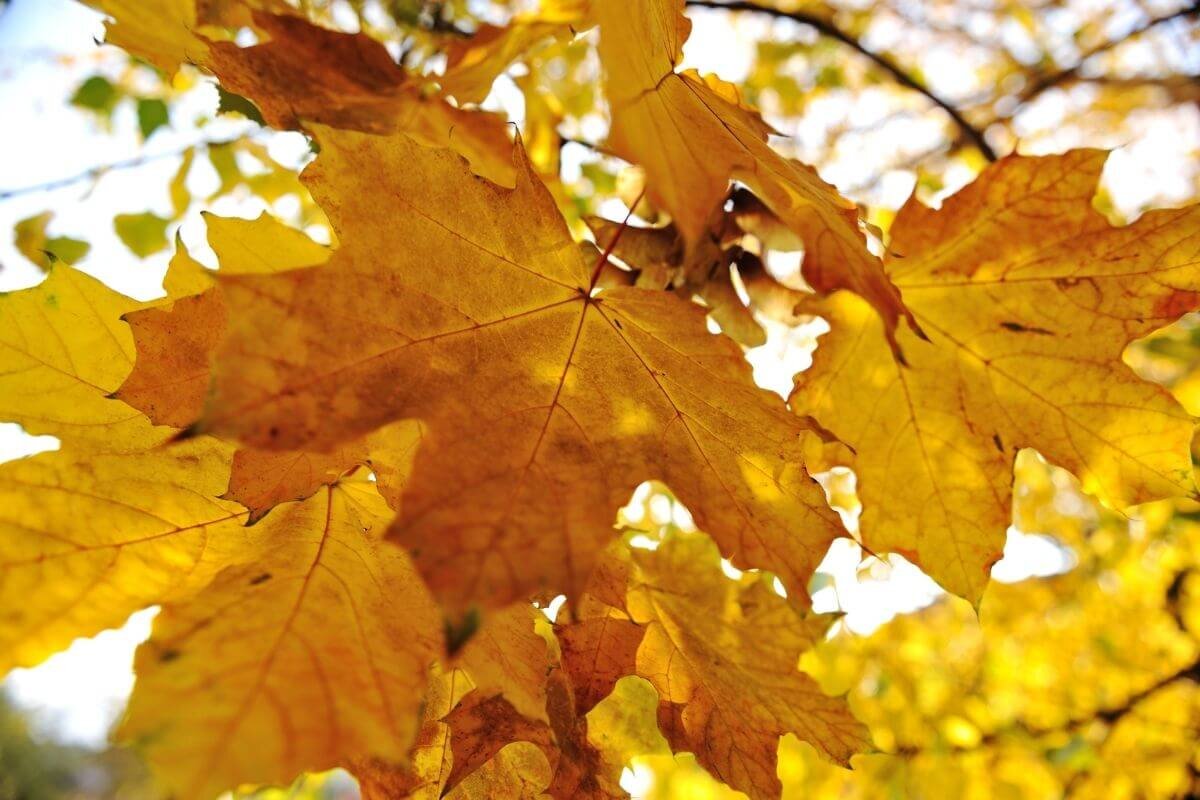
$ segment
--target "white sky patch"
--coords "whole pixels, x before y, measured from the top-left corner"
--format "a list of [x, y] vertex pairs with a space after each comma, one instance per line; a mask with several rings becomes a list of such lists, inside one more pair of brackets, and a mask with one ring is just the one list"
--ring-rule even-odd
[[829, 583], [812, 593], [813, 609], [821, 613], [840, 612], [845, 614], [842, 623], [856, 634], [868, 634], [897, 615], [918, 610], [932, 603], [946, 593], [935, 582], [901, 556], [889, 555], [885, 563], [867, 571], [862, 570], [862, 550], [855, 541], [843, 538], [834, 541], [818, 569], [818, 573], [828, 576]]
[[3, 689], [20, 705], [29, 711], [37, 729], [42, 733], [73, 744], [102, 748], [107, 742], [109, 731], [122, 712], [134, 681], [132, 666], [135, 648], [148, 638], [157, 607], [134, 613], [122, 628], [103, 632], [94, 637], [77, 639], [68, 649], [53, 656], [35, 668], [13, 670], [3, 683]]
[[56, 437], [47, 435], [32, 435], [26, 432], [18, 423], [0, 423], [0, 463], [59, 449], [60, 442]]
[[623, 768], [619, 781], [620, 787], [631, 795], [632, 800], [638, 800], [647, 796], [654, 787], [655, 776], [653, 770], [644, 764], [635, 763], [630, 766]]
[[748, 350], [745, 355], [753, 369], [753, 376], [756, 384], [777, 394], [786, 401], [793, 388], [795, 374], [811, 367], [813, 354], [818, 344], [817, 337], [829, 330], [828, 322], [818, 317], [811, 322], [792, 327], [763, 317], [757, 317], [768, 333], [767, 342], [762, 346]]
[[545, 608], [539, 609], [548, 620], [552, 622], [556, 621], [558, 614], [565, 603], [567, 599], [565, 595], [556, 595]]
[[1034, 577], [1047, 577], [1067, 572], [1074, 568], [1078, 561], [1073, 551], [1066, 547], [1050, 536], [1020, 532], [1017, 528], [1009, 526], [1003, 558], [992, 567], [991, 579], [1004, 583], [1014, 583]]

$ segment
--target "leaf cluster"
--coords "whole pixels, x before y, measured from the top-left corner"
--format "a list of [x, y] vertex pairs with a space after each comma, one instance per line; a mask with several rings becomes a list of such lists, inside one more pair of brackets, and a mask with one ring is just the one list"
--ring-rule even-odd
[[[837, 766], [869, 750], [955, 752], [1016, 735], [1069, 741], [1088, 713], [1118, 727], [1109, 700], [1042, 718], [1031, 700], [981, 709], [991, 668], [1014, 671], [1012, 653], [969, 643], [979, 690], [924, 709], [913, 663], [887, 664], [872, 705], [862, 698], [862, 663], [885, 661], [892, 631], [857, 645], [821, 645], [834, 619], [813, 612], [808, 587], [832, 540], [852, 535], [868, 553], [898, 553], [978, 608], [1013, 515], [1013, 464], [1029, 449], [1078, 477], [1084, 492], [1113, 509], [1195, 495], [1189, 411], [1121, 360], [1127, 346], [1200, 306], [1200, 206], [1154, 211], [1115, 227], [1092, 205], [1107, 155], [1097, 150], [1002, 158], [936, 210], [911, 198], [884, 234], [812, 168], [771, 147], [773, 131], [737, 86], [680, 66], [691, 25], [681, 0], [556, 0], [465, 36], [447, 10], [393, 15], [421, 33], [400, 60], [368, 32], [347, 33], [279, 1], [94, 0], [109, 17], [107, 39], [170, 75], [190, 64], [220, 81], [223, 107], [274, 128], [301, 130], [318, 154], [296, 183], [285, 170], [272, 185], [281, 193], [311, 194], [312, 216], [327, 219], [337, 245], [328, 248], [274, 219], [206, 219], [218, 270], [206, 269], [178, 242], [159, 302], [132, 301], [62, 262], [36, 287], [0, 297], [0, 418], [61, 439], [63, 449], [0, 466], [0, 632], [4, 669], [29, 665], [152, 604], [163, 608], [137, 658], [138, 682], [117, 736], [139, 747], [172, 796], [204, 799], [243, 785], [288, 785], [301, 773], [347, 767], [369, 797], [621, 797], [621, 769], [636, 757], [689, 753], [711, 777], [755, 799], [779, 797], [794, 744]], [[619, 221], [581, 213], [558, 180], [557, 89], [598, 68], [610, 122], [604, 152], [640, 168], [619, 187], [630, 213]], [[771, 325], [796, 326], [817, 315], [831, 326], [787, 401], [756, 385], [743, 348], [764, 344]], [[1152, 652], [1172, 668], [1120, 693], [1130, 708], [1196, 670], [1188, 622], [1157, 619]], [[533, 126], [514, 138], [503, 116], [479, 106], [514, 61], [566, 60], [552, 81], [533, 68], [521, 86]], [[637, 530], [617, 511], [647, 481], [664, 483], [695, 523]], [[168, 248], [165, 219], [119, 216], [117, 231], [138, 256]], [[849, 529], [816, 477], [853, 468], [863, 513]], [[1000, 615], [1054, 606], [1068, 589], [988, 594]], [[1071, 631], [1117, 625], [1094, 617], [1096, 589], [1080, 577]], [[223, 189], [251, 180], [223, 145], [208, 148]], [[39, 217], [26, 226], [31, 248], [69, 257]], [[801, 275], [790, 282], [769, 269], [777, 253], [803, 251]], [[965, 628], [957, 606], [941, 605], [928, 629]], [[413, 67], [424, 47], [446, 51], [441, 73]], [[1164, 598], [1177, 571], [1137, 576]], [[1106, 564], [1118, 572], [1151, 554], [1148, 543]], [[1192, 555], [1189, 533], [1172, 531], [1164, 545]], [[1037, 687], [1006, 679], [1003, 690], [1035, 697]], [[172, 191], [181, 210], [192, 201], [180, 176]], [[1004, 620], [1008, 637], [1029, 621]]]

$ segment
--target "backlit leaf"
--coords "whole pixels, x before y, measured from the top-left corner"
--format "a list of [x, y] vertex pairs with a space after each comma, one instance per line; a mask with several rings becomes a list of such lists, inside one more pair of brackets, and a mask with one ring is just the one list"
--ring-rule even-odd
[[[322, 131], [322, 154], [307, 176], [315, 195], [330, 209], [341, 247], [325, 267], [269, 277], [230, 277], [221, 283], [231, 314], [231, 331], [217, 359], [213, 399], [197, 430], [233, 435], [254, 447], [329, 449], [397, 418], [416, 417], [429, 424], [392, 536], [409, 547], [436, 595], [451, 608], [504, 604], [532, 593], [550, 595], [582, 585], [597, 551], [611, 538], [613, 512], [642, 479], [664, 478], [737, 562], [770, 567], [799, 591], [839, 527], [820, 490], [803, 469], [803, 447], [811, 428], [753, 385], [739, 347], [705, 330], [702, 309], [675, 296], [620, 288], [588, 297], [590, 264], [569, 237], [551, 199], [517, 149], [520, 179], [515, 190], [503, 190], [471, 176], [465, 163], [450, 153], [423, 148], [407, 139]], [[402, 232], [391, 223], [399, 213], [410, 221]], [[375, 193], [381, 175], [387, 192]]]
[[157, 619], [151, 639], [139, 649], [136, 668], [140, 677], [119, 736], [142, 744], [151, 763], [179, 798], [209, 798], [238, 783], [288, 783], [300, 772], [327, 769], [361, 756], [403, 761], [418, 729], [416, 715], [424, 690], [426, 668], [441, 649], [434, 606], [403, 552], [377, 540], [391, 513], [371, 485], [350, 483], [330, 488], [253, 529], [260, 553], [254, 562], [224, 570], [203, 592], [185, 602], [168, 604]]
[[798, 376], [792, 407], [816, 415], [857, 452], [863, 539], [873, 551], [899, 551], [956, 594], [978, 602], [1009, 525], [1013, 459], [1020, 448], [1031, 447], [1079, 476], [1085, 488], [1117, 507], [1195, 492], [1189, 452], [1194, 422], [1163, 388], [1141, 380], [1120, 360], [1125, 346], [1200, 305], [1199, 208], [1153, 211], [1127, 227], [1114, 227], [1090, 206], [1106, 155], [1098, 151], [1075, 151], [1064, 156], [1004, 159], [935, 211], [911, 199], [895, 220], [886, 267], [930, 339], [922, 343], [906, 332], [899, 336], [910, 366], [900, 367], [890, 358], [880, 325], [860, 301], [835, 296], [823, 307], [834, 329], [819, 345], [813, 369]]
[[637, 671], [654, 685], [660, 696], [659, 723], [674, 749], [694, 752], [702, 765], [727, 784], [755, 798], [777, 797], [776, 752], [780, 735], [793, 732], [832, 760], [843, 763], [869, 745], [866, 733], [842, 700], [826, 696], [812, 679], [798, 670], [800, 654], [811, 647], [824, 629], [825, 621], [802, 619], [760, 576], [748, 575], [741, 581], [729, 580], [721, 571], [717, 549], [699, 533], [669, 535], [655, 551], [634, 550], [635, 569], [629, 600], [634, 619], [649, 626], [637, 654]]
[[132, 337], [120, 317], [144, 305], [108, 289], [102, 283], [63, 264], [56, 264], [42, 283], [28, 290], [0, 294], [0, 419], [19, 422], [28, 432], [58, 436], [65, 444], [109, 450], [139, 448], [162, 440], [168, 434], [155, 431], [144, 417], [125, 403], [106, 397], [122, 383], [133, 365], [135, 355]]

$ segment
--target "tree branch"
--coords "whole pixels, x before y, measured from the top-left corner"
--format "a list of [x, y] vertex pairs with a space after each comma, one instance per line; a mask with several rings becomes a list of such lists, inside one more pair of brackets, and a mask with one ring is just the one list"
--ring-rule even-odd
[[[958, 752], [976, 751], [994, 746], [1010, 736], [1019, 735], [1036, 738], [1062, 732], [1071, 732], [1083, 727], [1094, 721], [1100, 721], [1110, 728], [1134, 710], [1141, 702], [1180, 679], [1200, 683], [1200, 660], [1188, 664], [1176, 671], [1161, 678], [1150, 685], [1132, 694], [1122, 704], [1096, 710], [1085, 716], [1071, 718], [1056, 726], [1038, 727], [1018, 722], [985, 735], [975, 744], [968, 746], [942, 748]], [[899, 747], [896, 754], [909, 757], [925, 752], [927, 748], [911, 747]]]
[[1034, 82], [1021, 96], [1021, 103], [1023, 104], [1052, 88], [1077, 78], [1079, 72], [1091, 58], [1109, 51], [1157, 26], [1177, 19], [1181, 19], [1200, 12], [1200, 2], [1193, 2], [1191, 5], [1172, 13], [1153, 18], [1119, 38], [1107, 41], [1084, 52], [1073, 66], [1045, 76]]
[[191, 143], [181, 148], [150, 154], [141, 154], [131, 158], [92, 167], [76, 174], [59, 178], [42, 183], [9, 189], [0, 190], [0, 202], [16, 197], [37, 192], [53, 190], [66, 187], [83, 181], [96, 179], [111, 171], [134, 168], [161, 160], [182, 157], [187, 150], [194, 148], [217, 147], [232, 144], [248, 137], [239, 136], [228, 139], [216, 140], [203, 140]]
[[869, 50], [853, 36], [828, 19], [803, 11], [785, 11], [742, 0], [687, 0], [686, 6], [693, 7], [757, 13], [781, 19], [787, 19], [811, 27], [822, 35], [840, 42], [866, 58], [891, 76], [893, 80], [902, 86], [920, 94], [949, 115], [964, 137], [970, 141], [988, 161], [996, 161], [997, 154], [985, 139], [983, 132], [966, 119], [960, 110], [926, 86], [885, 55]]

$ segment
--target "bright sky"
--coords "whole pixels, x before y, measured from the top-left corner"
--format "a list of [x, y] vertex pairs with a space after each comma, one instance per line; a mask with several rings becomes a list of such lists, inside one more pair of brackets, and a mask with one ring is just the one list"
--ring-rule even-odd
[[[39, 184], [143, 153], [132, 108], [121, 108], [111, 131], [98, 135], [93, 120], [65, 104], [75, 87], [99, 65], [113, 70], [121, 63], [114, 50], [93, 44], [104, 35], [98, 15], [68, 0], [14, 0], [0, 19], [0, 107], [5, 109], [5, 124], [0, 127], [0, 191]], [[54, 191], [26, 194], [0, 202], [0, 291], [36, 284], [42, 273], [13, 249], [10, 232], [15, 222], [52, 207], [57, 212], [50, 233], [78, 235], [90, 242], [93, 250], [80, 266], [117, 289], [142, 299], [157, 296], [168, 256], [164, 253], [137, 263], [110, 229], [113, 214], [123, 212], [170, 212], [166, 186], [177, 165], [176, 159], [163, 159], [107, 176], [88, 194], [89, 181]], [[15, 671], [3, 685], [20, 704], [33, 711], [44, 730], [69, 741], [101, 746], [132, 685], [132, 651], [148, 634], [153, 610], [136, 614], [124, 628], [80, 641], [35, 669]], [[819, 609], [847, 611], [846, 624], [855, 631], [868, 632], [897, 613], [914, 610], [932, 601], [941, 591], [917, 569], [901, 559], [860, 572], [858, 547], [844, 540], [834, 545], [821, 569], [833, 579], [814, 597]], [[736, 80], [750, 68], [750, 37], [763, 31], [766, 24], [756, 20], [732, 28], [721, 14], [695, 14], [695, 31], [687, 49], [688, 64]], [[786, 394], [794, 372], [807, 366], [817, 330], [805, 330], [777, 336], [751, 355], [762, 385]], [[1069, 569], [1069, 556], [1047, 538], [1011, 532], [1005, 559], [996, 566], [992, 576], [1007, 581]], [[146, 154], [176, 151], [202, 136], [185, 122], [215, 106], [216, 92], [209, 87], [192, 92], [175, 110], [172, 129], [157, 132], [145, 148]], [[16, 425], [0, 423], [0, 462], [57, 447], [53, 437], [29, 437]], [[283, 159], [298, 159], [307, 147], [298, 134], [279, 134], [271, 140], [272, 153]], [[194, 210], [182, 225], [185, 241], [203, 259], [203, 224]], [[261, 202], [223, 202], [211, 209], [220, 214], [253, 217], [263, 208]], [[205, 130], [204, 137], [231, 136], [245, 130], [245, 123], [223, 120]], [[1162, 150], [1169, 135], [1179, 136], [1179, 127], [1147, 130], [1148, 145]], [[895, 185], [896, 204], [910, 191], [911, 179]], [[192, 181], [201, 184], [213, 178], [200, 170]]]

